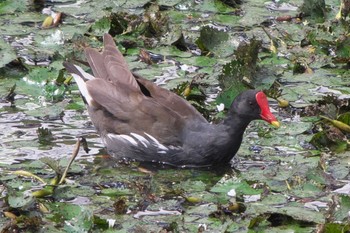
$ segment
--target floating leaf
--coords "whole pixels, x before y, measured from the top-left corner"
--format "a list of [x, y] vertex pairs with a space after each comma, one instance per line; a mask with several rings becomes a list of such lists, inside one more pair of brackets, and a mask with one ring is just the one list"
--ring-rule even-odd
[[[229, 34], [223, 30], [220, 30], [212, 26], [204, 26], [206, 27], [202, 27], [200, 32], [200, 36], [197, 40], [196, 43], [201, 50], [204, 55], [210, 52], [214, 54], [219, 57], [225, 57], [231, 54], [233, 54], [233, 47], [229, 44], [228, 43], [229, 38]], [[232, 50], [229, 49], [231, 48]]]
[[67, 105], [68, 105], [69, 101], [69, 100], [66, 99], [61, 102], [57, 103], [56, 103], [50, 106], [44, 107], [40, 107], [36, 109], [26, 111], [26, 114], [37, 117], [45, 119], [56, 119], [61, 117], [64, 110]]
[[17, 56], [13, 48], [6, 42], [1, 38], [0, 39], [0, 68], [4, 67], [6, 65], [17, 58]]
[[[346, 222], [347, 221], [349, 217], [350, 203], [350, 198], [349, 194], [350, 192], [349, 190], [347, 195], [341, 195], [340, 198], [339, 205], [340, 203], [339, 209], [338, 207], [334, 215], [336, 221], [342, 222]], [[350, 226], [347, 227], [350, 229]]]
[[303, 4], [300, 8], [300, 10], [306, 15], [304, 16], [310, 17], [319, 23], [324, 22], [326, 14], [326, 7], [325, 0], [305, 0]]
[[28, 207], [34, 203], [34, 199], [32, 196], [19, 191], [17, 192], [11, 191], [8, 196], [8, 203], [10, 207], [15, 208], [24, 208]]
[[26, 9], [28, 2], [25, 0], [11, 1], [13, 0], [3, 0], [5, 1], [1, 1], [0, 8], [0, 14], [20, 12], [22, 12]]
[[96, 36], [103, 36], [104, 33], [108, 33], [111, 28], [111, 24], [112, 24], [110, 17], [103, 17], [95, 22], [91, 27], [91, 33], [92, 33]]

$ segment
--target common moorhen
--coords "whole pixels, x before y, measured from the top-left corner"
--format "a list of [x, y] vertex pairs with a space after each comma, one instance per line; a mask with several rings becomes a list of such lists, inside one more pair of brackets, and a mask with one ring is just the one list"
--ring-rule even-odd
[[87, 73], [80, 67], [67, 62], [63, 64], [74, 78], [85, 101], [91, 119], [109, 153], [117, 158], [125, 158], [139, 161], [156, 162], [178, 166], [209, 166], [227, 163], [231, 160], [241, 145], [243, 133], [248, 125], [252, 120], [261, 119], [277, 127], [279, 123], [269, 109], [268, 100], [263, 92], [254, 90], [245, 91], [235, 98], [225, 119], [220, 124], [211, 124], [192, 106], [188, 102], [177, 95], [149, 81], [130, 71], [122, 54], [116, 47], [113, 38], [108, 34], [104, 34], [104, 48], [101, 53], [92, 48], [86, 48], [85, 53], [89, 64], [93, 72], [94, 76]]

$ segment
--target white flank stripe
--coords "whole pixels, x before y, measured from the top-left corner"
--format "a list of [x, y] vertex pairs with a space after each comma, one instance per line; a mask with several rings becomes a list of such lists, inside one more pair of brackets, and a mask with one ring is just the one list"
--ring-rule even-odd
[[138, 145], [138, 144], [135, 139], [130, 136], [126, 135], [119, 135], [120, 137], [128, 141], [132, 144], [136, 146]]
[[142, 143], [144, 147], [148, 148], [149, 142], [149, 141], [142, 136], [135, 133], [129, 133], [134, 137], [138, 140], [138, 141]]
[[172, 150], [179, 150], [182, 148], [178, 146], [169, 145], [168, 148]]
[[153, 141], [158, 148], [163, 150], [168, 151], [168, 148], [163, 145], [160, 143], [159, 142], [157, 139], [150, 135], [144, 132], [144, 134], [148, 136], [152, 141], [153, 139]]
[[120, 139], [125, 140], [134, 145], [135, 146], [139, 145], [138, 144], [135, 139], [130, 136], [126, 135], [121, 135], [111, 134], [107, 134], [107, 135], [110, 139], [115, 140], [115, 139], [120, 140]]

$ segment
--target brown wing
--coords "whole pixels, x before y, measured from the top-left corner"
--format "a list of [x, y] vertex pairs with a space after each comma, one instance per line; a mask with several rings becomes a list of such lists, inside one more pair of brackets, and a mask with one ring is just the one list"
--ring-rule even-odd
[[162, 88], [158, 86], [154, 83], [150, 81], [145, 79], [138, 75], [134, 73], [136, 79], [139, 84], [146, 88], [149, 93], [149, 95], [153, 98], [159, 103], [171, 109], [179, 114], [183, 117], [189, 120], [195, 119], [196, 121], [207, 122], [207, 120], [187, 101], [176, 94], [166, 89]]
[[131, 86], [139, 90], [145, 88], [150, 95], [158, 104], [168, 108], [180, 115], [184, 118], [188, 120], [194, 119], [201, 122], [207, 122], [205, 118], [190, 104], [185, 100], [169, 90], [162, 88], [136, 74], [132, 74], [123, 56], [117, 48], [112, 36], [105, 34], [104, 37], [104, 48], [101, 54], [96, 50], [88, 47], [85, 51], [87, 58], [95, 76], [106, 80], [117, 86], [121, 83]]
[[104, 48], [101, 54], [96, 49], [90, 48], [85, 48], [85, 54], [87, 58], [89, 64], [96, 78], [100, 78], [108, 81], [116, 85], [123, 83], [134, 87], [135, 88], [140, 89], [136, 81], [128, 67], [126, 62], [123, 56], [117, 48], [112, 37], [108, 34], [104, 34]]
[[160, 143], [175, 145], [182, 145], [182, 131], [185, 126], [185, 121], [181, 116], [168, 108], [160, 105], [151, 98], [145, 96], [137, 90], [133, 90], [123, 84], [116, 86], [102, 79], [94, 79], [86, 82], [87, 89], [90, 95], [95, 102], [94, 106], [89, 106], [89, 112], [94, 125], [101, 134], [105, 133], [126, 134], [135, 133], [140, 135], [149, 134], [158, 139]]

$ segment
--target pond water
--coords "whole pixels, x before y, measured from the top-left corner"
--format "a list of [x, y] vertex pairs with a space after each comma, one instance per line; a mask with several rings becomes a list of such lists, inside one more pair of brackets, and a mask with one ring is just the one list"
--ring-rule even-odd
[[[347, 133], [318, 118], [318, 114], [347, 122], [348, 114], [349, 84], [348, 21], [333, 21], [339, 9], [339, 1], [327, 1], [327, 15], [304, 18], [299, 11], [315, 11], [323, 3], [310, 5], [307, 1], [283, 1], [265, 2], [258, 0], [246, 0], [241, 5], [229, 6], [221, 1], [160, 1], [156, 4], [145, 1], [47, 1], [7, 0], [0, 4], [1, 21], [0, 26], [0, 209], [0, 231], [75, 232], [312, 232], [323, 227], [328, 232], [339, 232], [349, 230], [348, 220], [350, 204], [348, 183], [350, 179]], [[235, 94], [248, 86], [269, 91], [272, 111], [281, 122], [281, 128], [275, 129], [261, 121], [252, 122], [246, 131], [242, 145], [233, 161], [233, 165], [217, 169], [179, 169], [152, 164], [118, 163], [107, 155], [91, 122], [77, 88], [63, 68], [62, 62], [66, 60], [85, 61], [83, 50], [87, 46], [101, 48], [101, 36], [106, 32], [113, 33], [131, 69], [147, 78], [183, 96], [189, 91], [188, 100], [213, 121], [221, 119], [223, 112], [217, 112], [217, 105], [227, 106]], [[89, 153], [81, 148], [77, 157], [69, 168], [65, 182], [58, 184], [57, 179], [61, 177], [74, 150], [76, 142], [81, 137], [87, 138]], [[52, 7], [54, 13], [63, 12], [60, 23], [44, 30], [40, 25], [55, 20], [48, 7]], [[16, 83], [15, 94], [12, 105], [6, 97]], [[45, 6], [53, 19], [41, 13]], [[281, 109], [280, 97], [288, 103]], [[276, 19], [282, 15], [286, 20]]]
[[[100, 143], [99, 138], [91, 124], [89, 124], [89, 120], [87, 112], [79, 112], [71, 110], [64, 111], [64, 116], [60, 117], [62, 119], [42, 120], [26, 115], [25, 113], [14, 107], [3, 107], [4, 110], [0, 116], [0, 121], [2, 126], [1, 141], [2, 149], [0, 153], [0, 159], [1, 163], [6, 163], [10, 164], [24, 160], [37, 160], [43, 157], [49, 157], [59, 159], [67, 156], [71, 154], [77, 139], [80, 137], [86, 137], [89, 141], [89, 145], [91, 145], [89, 155], [84, 157], [84, 159], [93, 159], [93, 155], [96, 155], [103, 146]], [[40, 143], [38, 129], [40, 127], [48, 129], [52, 132], [52, 137]]]

